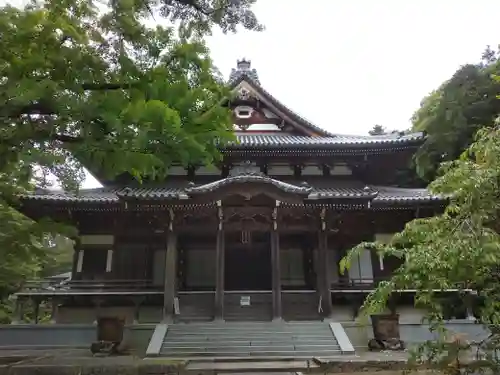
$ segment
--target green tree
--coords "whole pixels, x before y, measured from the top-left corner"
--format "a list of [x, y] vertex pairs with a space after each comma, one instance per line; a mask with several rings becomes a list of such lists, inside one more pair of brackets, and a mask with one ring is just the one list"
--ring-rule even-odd
[[[77, 189], [84, 177], [82, 163], [108, 177], [129, 172], [140, 181], [164, 178], [171, 162], [209, 164], [220, 157], [214, 139], [224, 142], [232, 137], [230, 111], [221, 104], [228, 91], [210, 57], [202, 38], [217, 24], [225, 32], [234, 32], [239, 24], [250, 31], [262, 29], [251, 9], [254, 0], [176, 0], [150, 1], [112, 0], [107, 3], [82, 0], [36, 0], [23, 9], [8, 6], [0, 8], [0, 288], [0, 300], [17, 286], [21, 278], [37, 274], [41, 267], [48, 262], [46, 239], [59, 231], [71, 236], [69, 229], [46, 221], [34, 222], [16, 211], [17, 197], [23, 193], [48, 184], [47, 175], [55, 175], [65, 189]], [[178, 27], [146, 26], [143, 20], [160, 15]]]
[[500, 111], [500, 102], [495, 98], [500, 92], [500, 83], [491, 78], [500, 73], [500, 65], [497, 52], [487, 47], [480, 63], [464, 65], [447, 81], [423, 100], [420, 107], [414, 114], [412, 119], [414, 131], [424, 131], [428, 134], [425, 142], [415, 155], [416, 168], [419, 175], [429, 181], [433, 181], [441, 162], [455, 160], [473, 142], [475, 133], [481, 128], [491, 126], [495, 118]]
[[415, 301], [417, 306], [426, 309], [426, 318], [440, 335], [437, 341], [427, 343], [418, 350], [419, 358], [426, 357], [432, 362], [445, 366], [456, 364], [456, 358], [449, 355], [465, 343], [445, 341], [446, 332], [443, 328], [443, 312], [440, 298], [435, 290], [458, 288], [460, 295], [466, 298], [468, 287], [476, 291], [479, 304], [476, 310], [477, 322], [497, 333], [481, 346], [486, 356], [482, 365], [496, 373], [500, 371], [500, 361], [497, 357], [500, 349], [500, 250], [499, 224], [500, 220], [500, 125], [478, 130], [477, 139], [459, 159], [443, 165], [443, 174], [429, 186], [434, 193], [449, 197], [449, 204], [442, 215], [411, 221], [388, 245], [363, 243], [351, 251], [341, 262], [342, 273], [347, 269], [353, 256], [366, 247], [372, 247], [383, 256], [391, 255], [406, 259], [391, 280], [380, 284], [376, 290], [367, 297], [362, 310], [364, 314], [373, 314], [382, 311], [392, 293], [399, 289], [411, 288], [417, 290]]

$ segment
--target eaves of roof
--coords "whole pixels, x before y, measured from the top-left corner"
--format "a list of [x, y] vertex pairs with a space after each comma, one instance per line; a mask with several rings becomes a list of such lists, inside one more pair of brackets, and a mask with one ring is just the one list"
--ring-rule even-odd
[[[81, 190], [78, 194], [71, 194], [60, 191], [42, 192], [25, 195], [21, 197], [22, 201], [36, 201], [51, 204], [65, 203], [72, 204], [109, 204], [118, 203], [124, 199], [151, 201], [185, 202], [190, 195], [208, 192], [226, 185], [230, 179], [242, 179], [242, 175], [221, 180], [197, 186], [180, 185], [174, 186], [169, 185], [157, 186], [134, 186], [108, 187]], [[314, 186], [307, 184], [285, 182], [268, 178], [272, 184], [288, 192], [303, 195], [307, 201], [312, 203], [316, 200], [343, 200], [370, 199], [373, 205], [391, 205], [431, 203], [445, 202], [447, 200], [440, 196], [432, 195], [427, 189], [415, 189], [380, 186], [364, 186], [360, 184], [349, 184]], [[248, 176], [244, 178], [255, 178]]]

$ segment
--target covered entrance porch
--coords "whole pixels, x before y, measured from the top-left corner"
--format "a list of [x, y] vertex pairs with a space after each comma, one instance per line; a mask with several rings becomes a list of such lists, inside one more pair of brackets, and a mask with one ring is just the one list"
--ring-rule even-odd
[[[170, 237], [179, 237], [178, 246], [166, 251], [179, 252], [179, 261], [174, 264], [166, 264], [165, 321], [222, 320], [264, 321], [277, 320], [319, 320], [331, 313], [331, 302], [329, 285], [326, 281], [326, 241], [319, 241], [319, 215], [307, 216], [303, 200], [309, 193], [310, 187], [285, 184], [257, 174], [229, 177], [221, 181], [186, 189], [188, 196], [201, 205], [197, 215], [197, 229], [186, 232], [190, 224], [185, 222], [173, 227]], [[296, 225], [285, 225], [284, 217], [303, 213], [301, 217], [290, 218]], [[178, 275], [180, 282], [169, 281], [176, 266], [181, 269]], [[195, 245], [194, 233], [205, 238], [202, 244]], [[313, 251], [321, 247], [318, 259], [313, 261]], [[170, 308], [173, 299], [175, 308]]]
[[[235, 230], [224, 233], [224, 273], [222, 319], [228, 321], [273, 321], [273, 275], [272, 236], [270, 231], [240, 231]], [[316, 277], [314, 256], [315, 238], [306, 233], [292, 233], [281, 232], [279, 236], [279, 267], [276, 271], [279, 275], [279, 297], [281, 301], [281, 318], [285, 320], [319, 320], [323, 315], [318, 310], [319, 296]], [[176, 294], [179, 300], [179, 308], [173, 320], [190, 322], [198, 320], [213, 320], [215, 313], [216, 268], [216, 240], [204, 237], [203, 242], [207, 245], [203, 249], [195, 245], [188, 235], [184, 235], [179, 238], [179, 288]]]

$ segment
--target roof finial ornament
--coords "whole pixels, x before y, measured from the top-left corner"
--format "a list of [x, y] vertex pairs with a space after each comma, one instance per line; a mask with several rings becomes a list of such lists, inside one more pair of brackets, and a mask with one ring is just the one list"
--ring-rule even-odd
[[236, 64], [236, 68], [232, 69], [229, 79], [229, 83], [233, 83], [238, 80], [242, 78], [247, 78], [260, 85], [260, 83], [257, 72], [256, 68], [251, 68], [251, 60], [244, 57], [244, 58], [237, 60]]
[[237, 60], [237, 69], [243, 71], [245, 71], [250, 70], [251, 66], [251, 60], [249, 60], [244, 57], [240, 60]]

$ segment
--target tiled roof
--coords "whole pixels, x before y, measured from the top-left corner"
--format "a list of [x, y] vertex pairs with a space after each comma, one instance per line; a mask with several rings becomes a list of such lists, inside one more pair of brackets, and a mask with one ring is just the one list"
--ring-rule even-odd
[[236, 135], [237, 143], [228, 144], [225, 148], [230, 150], [237, 149], [281, 149], [285, 147], [316, 149], [341, 149], [346, 147], [353, 148], [370, 148], [391, 145], [406, 145], [419, 142], [424, 139], [424, 134], [420, 132], [404, 135], [395, 134], [380, 136], [340, 136], [316, 137], [274, 134], [240, 134]]
[[373, 186], [371, 187], [376, 190], [380, 193], [374, 201], [383, 203], [387, 203], [408, 202], [406, 203], [417, 202], [445, 201], [445, 198], [443, 197], [431, 194], [428, 189], [413, 189], [393, 187], [381, 186]]
[[[413, 189], [379, 186], [365, 186], [360, 183], [351, 182], [341, 183], [327, 183], [323, 180], [321, 184], [311, 184], [284, 182], [268, 178], [270, 180], [279, 182], [281, 188], [292, 189], [289, 191], [304, 194], [307, 189], [307, 200], [342, 199], [350, 200], [360, 198], [372, 199], [373, 205], [391, 205], [436, 202], [445, 201], [442, 197], [432, 195], [425, 189]], [[109, 203], [118, 203], [121, 198], [127, 198], [153, 200], [171, 199], [175, 200], [188, 198], [187, 193], [208, 191], [218, 185], [226, 184], [224, 179], [196, 187], [190, 186], [187, 182], [182, 185], [147, 186], [125, 187], [106, 187], [94, 189], [83, 189], [77, 194], [66, 193], [59, 191], [43, 191], [21, 197], [25, 200], [32, 200], [48, 202], [84, 203], [104, 204]]]

